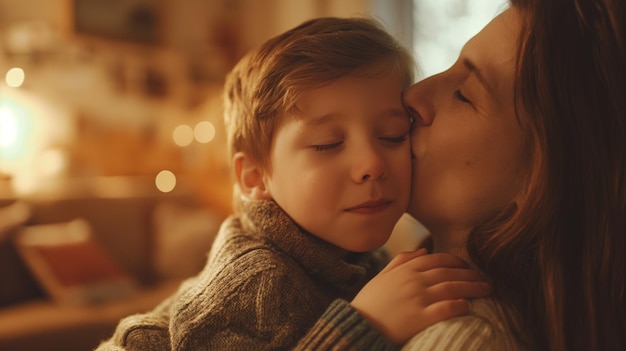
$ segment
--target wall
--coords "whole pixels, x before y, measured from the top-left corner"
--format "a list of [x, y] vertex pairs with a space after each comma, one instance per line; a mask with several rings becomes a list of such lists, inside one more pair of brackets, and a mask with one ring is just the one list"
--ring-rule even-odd
[[[159, 42], [155, 44], [138, 44], [77, 32], [73, 27], [72, 0], [0, 0], [0, 77], [11, 67], [21, 67], [25, 73], [24, 83], [16, 89], [0, 83], [0, 98], [22, 106], [31, 121], [30, 140], [37, 139], [18, 165], [3, 159], [0, 149], [0, 170], [20, 195], [42, 191], [41, 186], [63, 188], [75, 183], [71, 179], [86, 177], [153, 177], [166, 168], [178, 176], [178, 181], [189, 183], [206, 203], [226, 206], [230, 201], [230, 179], [224, 147], [225, 138], [221, 123], [221, 86], [224, 75], [245, 52], [273, 36], [309, 18], [320, 16], [380, 15], [393, 30], [402, 30], [397, 19], [399, 2], [356, 0], [337, 1], [333, 0], [218, 0], [154, 1], [159, 15]], [[207, 144], [193, 140], [183, 146], [173, 143], [173, 132], [182, 126], [190, 129], [204, 121], [212, 122], [216, 130], [215, 138]], [[106, 6], [117, 2], [95, 0]]]

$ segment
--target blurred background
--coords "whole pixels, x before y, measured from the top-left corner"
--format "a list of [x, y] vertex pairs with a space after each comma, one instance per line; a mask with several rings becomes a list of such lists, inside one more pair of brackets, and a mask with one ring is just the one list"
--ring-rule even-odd
[[[120, 317], [149, 309], [174, 290], [179, 281], [198, 272], [221, 221], [230, 213], [231, 185], [221, 113], [221, 90], [224, 76], [244, 53], [269, 38], [312, 17], [367, 15], [378, 17], [397, 38], [413, 51], [421, 69], [419, 79], [443, 70], [454, 62], [462, 45], [506, 5], [502, 0], [39, 0], [0, 0], [0, 350], [90, 350], [111, 333]], [[413, 239], [414, 223], [409, 219], [389, 247], [398, 251]], [[119, 279], [105, 274], [102, 282], [85, 279], [102, 273], [104, 267], [115, 267], [130, 285], [120, 285]], [[95, 243], [103, 258], [95, 260], [95, 254], [85, 255], [85, 249], [68, 250], [79, 242]]]

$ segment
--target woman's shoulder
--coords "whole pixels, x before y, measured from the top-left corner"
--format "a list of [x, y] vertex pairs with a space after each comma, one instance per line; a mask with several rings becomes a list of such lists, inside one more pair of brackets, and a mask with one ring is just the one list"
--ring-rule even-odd
[[402, 351], [419, 350], [444, 350], [448, 351], [461, 350], [465, 351], [482, 350], [522, 350], [503, 318], [498, 305], [493, 299], [475, 299], [470, 304], [470, 313], [464, 316], [453, 318], [433, 325], [416, 335], [403, 346]]

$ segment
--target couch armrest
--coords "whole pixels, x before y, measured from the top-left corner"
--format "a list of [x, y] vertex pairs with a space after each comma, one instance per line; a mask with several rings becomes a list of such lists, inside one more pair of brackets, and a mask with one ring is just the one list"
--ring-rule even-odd
[[125, 298], [111, 301], [98, 305], [76, 306], [64, 306], [56, 304], [49, 300], [37, 300], [0, 309], [0, 350], [24, 351], [29, 350], [89, 350], [94, 348], [103, 340], [110, 337], [120, 319], [132, 314], [148, 311], [174, 292], [180, 284], [179, 280], [161, 282], [149, 288], [145, 288]]

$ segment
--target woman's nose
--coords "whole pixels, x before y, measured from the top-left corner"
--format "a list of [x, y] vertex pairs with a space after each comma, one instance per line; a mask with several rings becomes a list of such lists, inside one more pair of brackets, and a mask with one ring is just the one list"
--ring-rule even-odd
[[434, 85], [431, 77], [417, 83], [404, 90], [402, 99], [406, 109], [415, 122], [414, 123], [418, 126], [428, 126], [432, 124], [434, 117], [433, 100], [432, 102]]
[[381, 152], [374, 147], [361, 149], [360, 155], [354, 159], [352, 174], [353, 180], [358, 183], [363, 183], [367, 181], [373, 181], [385, 178], [387, 166], [384, 158]]

